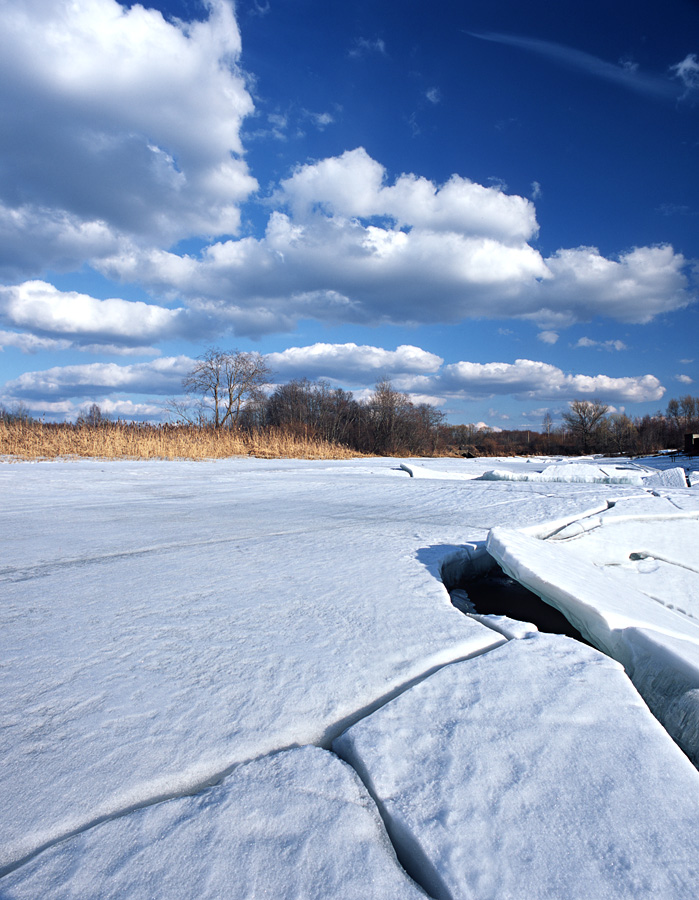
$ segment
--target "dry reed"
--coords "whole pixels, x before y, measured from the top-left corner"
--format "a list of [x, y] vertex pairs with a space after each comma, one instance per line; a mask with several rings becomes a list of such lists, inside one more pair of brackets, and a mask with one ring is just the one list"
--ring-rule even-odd
[[0, 455], [17, 459], [48, 459], [78, 457], [89, 457], [113, 459], [182, 459], [197, 460], [247, 456], [266, 458], [329, 459], [348, 459], [362, 455], [343, 446], [276, 428], [262, 429], [250, 432], [227, 429], [199, 428], [187, 426], [155, 426], [132, 423], [109, 423], [95, 427], [20, 421], [0, 421]]

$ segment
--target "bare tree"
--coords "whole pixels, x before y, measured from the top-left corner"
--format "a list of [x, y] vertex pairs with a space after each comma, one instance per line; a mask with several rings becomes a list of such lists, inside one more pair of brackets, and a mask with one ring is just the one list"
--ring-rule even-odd
[[667, 417], [679, 433], [681, 426], [681, 419], [682, 415], [679, 401], [675, 397], [669, 400], [666, 413]]
[[194, 399], [194, 405], [174, 402], [169, 405], [180, 418], [193, 424], [201, 424], [208, 419], [217, 428], [236, 425], [246, 404], [259, 399], [263, 393], [263, 387], [270, 383], [271, 372], [263, 356], [257, 352], [223, 351], [217, 348], [210, 348], [198, 358], [197, 363], [183, 381], [183, 390]]
[[592, 448], [595, 437], [602, 427], [609, 407], [598, 400], [573, 400], [570, 404], [570, 410], [562, 414], [563, 421], [572, 434], [583, 453], [588, 453]]
[[388, 378], [378, 382], [373, 393], [366, 403], [373, 440], [372, 452], [382, 455], [390, 455], [400, 451], [407, 444], [408, 416], [412, 404], [407, 394], [395, 390]]
[[108, 421], [98, 404], [92, 403], [89, 408], [85, 408], [81, 411], [76, 420], [76, 425], [81, 426], [93, 427], [93, 428], [102, 426]]
[[685, 432], [689, 432], [699, 416], [699, 399], [691, 395], [687, 394], [679, 398], [679, 403], [681, 411], [683, 424]]
[[20, 422], [27, 423], [31, 423], [33, 419], [29, 412], [29, 410], [21, 401], [14, 404], [13, 408], [8, 410], [4, 405], [0, 406], [0, 421], [8, 423], [16, 423]]
[[611, 416], [609, 420], [609, 427], [608, 432], [610, 441], [615, 451], [620, 454], [627, 454], [633, 451], [637, 442], [638, 436], [638, 431], [632, 420], [626, 414], [616, 413]]
[[542, 428], [546, 434], [546, 441], [547, 453], [550, 452], [550, 435], [552, 430], [554, 426], [554, 422], [552, 417], [549, 411], [547, 411], [544, 416], [542, 423]]

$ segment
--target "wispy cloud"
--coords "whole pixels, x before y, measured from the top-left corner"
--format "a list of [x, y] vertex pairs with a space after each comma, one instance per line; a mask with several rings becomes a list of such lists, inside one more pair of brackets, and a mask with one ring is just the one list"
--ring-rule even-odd
[[696, 216], [698, 213], [686, 204], [670, 203], [662, 203], [657, 209], [663, 216]]
[[699, 60], [695, 54], [688, 54], [683, 61], [671, 67], [670, 71], [682, 84], [684, 88], [682, 99], [699, 96]]
[[348, 52], [348, 56], [354, 59], [358, 59], [370, 54], [386, 55], [386, 46], [384, 40], [380, 38], [369, 39], [362, 37], [355, 39], [353, 46]]
[[313, 124], [318, 130], [323, 131], [328, 125], [332, 124], [335, 120], [334, 116], [328, 112], [317, 113], [304, 109], [302, 112], [302, 116]]
[[595, 348], [599, 350], [616, 351], [620, 351], [628, 349], [627, 345], [623, 341], [616, 339], [612, 339], [604, 341], [599, 341], [586, 337], [581, 337], [573, 346], [576, 348]]
[[252, 0], [252, 5], [247, 11], [249, 16], [263, 17], [269, 13], [271, 9], [270, 2], [259, 2], [259, 0]]
[[[636, 64], [627, 59], [617, 63], [611, 63], [586, 52], [564, 45], [544, 40], [494, 32], [483, 33], [465, 32], [471, 36], [478, 39], [516, 47], [545, 57], [559, 64], [582, 72], [639, 93], [660, 98], [678, 99], [678, 86], [666, 77], [641, 72]], [[695, 80], [699, 80], [699, 65], [695, 57], [688, 58], [673, 68], [674, 73], [684, 84], [686, 93]]]

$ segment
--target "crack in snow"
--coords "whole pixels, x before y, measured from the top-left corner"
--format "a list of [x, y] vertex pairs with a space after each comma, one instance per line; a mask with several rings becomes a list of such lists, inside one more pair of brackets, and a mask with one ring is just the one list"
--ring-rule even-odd
[[[117, 560], [160, 555], [200, 547], [210, 547], [259, 541], [259, 534], [247, 537], [236, 534], [230, 537], [165, 543], [118, 552], [98, 554], [91, 556], [64, 558], [32, 566], [9, 566], [0, 568], [0, 583], [17, 583], [49, 576], [67, 569], [79, 568], [90, 565], [108, 564]], [[265, 532], [265, 538], [289, 535], [312, 534], [312, 529], [290, 531]]]
[[[241, 766], [257, 760], [270, 757], [303, 746], [296, 741], [256, 756], [238, 760], [226, 767], [200, 779], [179, 790], [173, 790], [152, 795], [141, 800], [101, 814], [40, 844], [29, 852], [0, 869], [0, 878], [18, 869], [45, 851], [104, 823], [118, 819], [142, 809], [182, 797], [194, 796], [219, 784]], [[326, 728], [317, 740], [307, 743], [332, 753], [332, 743], [342, 732], [447, 666], [477, 657], [507, 642], [504, 636], [501, 640], [462, 656], [437, 663], [389, 691], [364, 707], [341, 719]]]

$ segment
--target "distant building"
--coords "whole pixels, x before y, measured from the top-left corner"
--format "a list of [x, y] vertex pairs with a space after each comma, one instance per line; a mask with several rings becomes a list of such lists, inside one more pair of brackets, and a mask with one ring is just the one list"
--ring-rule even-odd
[[685, 453], [688, 455], [699, 455], [699, 434], [693, 434], [685, 434]]

